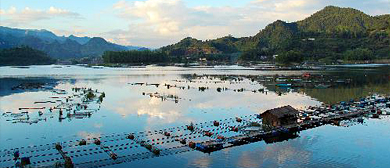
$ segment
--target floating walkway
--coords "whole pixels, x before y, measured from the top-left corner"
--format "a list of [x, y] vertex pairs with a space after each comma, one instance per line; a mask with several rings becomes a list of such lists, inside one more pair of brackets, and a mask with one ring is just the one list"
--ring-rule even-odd
[[[389, 98], [377, 97], [372, 97], [358, 102], [341, 103], [336, 105], [330, 106], [313, 107], [304, 111], [300, 111], [301, 122], [276, 128], [263, 125], [261, 117], [257, 114], [243, 116], [186, 125], [164, 129], [129, 133], [123, 133], [103, 135], [97, 137], [38, 145], [9, 149], [0, 150], [0, 167], [15, 167], [17, 162], [27, 158], [30, 166], [37, 167], [101, 167], [157, 157], [176, 154], [196, 150], [209, 153], [214, 151], [263, 140], [272, 142], [275, 137], [297, 137], [297, 132], [327, 124], [333, 124], [338, 125], [340, 121], [367, 116], [375, 117], [378, 115], [386, 115], [390, 107]], [[16, 152], [18, 152], [18, 157], [14, 157]]]

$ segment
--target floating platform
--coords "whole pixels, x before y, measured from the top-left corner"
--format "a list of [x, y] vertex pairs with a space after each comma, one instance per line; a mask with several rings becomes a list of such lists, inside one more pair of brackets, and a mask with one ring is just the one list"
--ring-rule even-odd
[[[0, 163], [1, 167], [14, 167], [15, 162], [13, 160], [14, 152], [19, 151], [21, 157], [29, 157], [31, 162], [31, 166], [37, 166], [41, 167], [57, 165], [65, 165], [71, 160], [74, 167], [99, 167], [106, 166], [167, 155], [171, 155], [196, 150], [207, 153], [263, 140], [267, 143], [272, 143], [298, 137], [298, 132], [328, 124], [340, 125], [340, 122], [344, 120], [356, 119], [357, 122], [363, 122], [362, 116], [374, 115], [382, 115], [383, 111], [387, 111], [389, 99], [382, 99], [373, 103], [362, 102], [347, 105], [343, 103], [331, 106], [324, 106], [312, 108], [306, 111], [299, 112], [306, 119], [297, 123], [276, 128], [263, 125], [261, 117], [257, 114], [229, 118], [163, 129], [128, 133], [108, 134], [103, 134], [97, 137], [46, 144], [22, 147], [18, 148], [0, 150]], [[61, 144], [61, 150], [58, 150], [57, 144]], [[367, 104], [362, 107], [359, 104]]]

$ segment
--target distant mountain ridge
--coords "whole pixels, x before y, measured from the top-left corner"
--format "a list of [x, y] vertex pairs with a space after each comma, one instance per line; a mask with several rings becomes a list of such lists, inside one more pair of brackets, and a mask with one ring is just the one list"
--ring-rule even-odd
[[[249, 61], [262, 59], [271, 60], [277, 55], [281, 55], [287, 52], [297, 53], [304, 56], [305, 60], [317, 61], [322, 59], [333, 60], [341, 60], [347, 52], [352, 53], [351, 50], [362, 51], [367, 51], [376, 57], [381, 58], [390, 58], [390, 15], [386, 14], [377, 16], [371, 16], [352, 8], [342, 8], [334, 6], [328, 6], [323, 9], [302, 20], [290, 23], [278, 20], [268, 25], [253, 36], [237, 38], [231, 36], [227, 36], [211, 40], [202, 41], [191, 37], [185, 38], [177, 43], [162, 47], [158, 49], [176, 60], [184, 61], [189, 58], [192, 60], [200, 60], [197, 58], [228, 57], [235, 58], [239, 56], [241, 60]], [[0, 49], [25, 45], [45, 52], [49, 55], [55, 58], [76, 58], [88, 56], [101, 56], [104, 51], [143, 50], [148, 48], [130, 46], [124, 46], [111, 43], [99, 37], [77, 37], [72, 35], [68, 37], [58, 36], [51, 32], [46, 30], [37, 30], [15, 29], [0, 26]]]
[[58, 36], [51, 32], [47, 30], [25, 29], [19, 29], [0, 26], [0, 49], [4, 49], [16, 47], [21, 46], [28, 46], [34, 49], [40, 50], [46, 52], [50, 56], [54, 58], [58, 58], [63, 59], [71, 58], [90, 57], [90, 56], [95, 57], [101, 56], [105, 51], [112, 51], [135, 50], [143, 50], [147, 49], [143, 47], [129, 46], [124, 46], [108, 42], [104, 39], [100, 37], [79, 37], [72, 35], [68, 37], [62, 36]]
[[303, 20], [289, 23], [279, 20], [268, 25], [254, 36], [238, 38], [228, 36], [212, 40], [203, 41], [188, 37], [175, 44], [169, 45], [161, 48], [161, 50], [171, 56], [177, 56], [182, 55], [186, 57], [202, 57], [206, 55], [243, 53], [242, 55], [244, 60], [255, 60], [265, 56], [270, 57], [292, 50], [298, 51], [304, 54], [306, 58], [315, 60], [327, 57], [332, 57], [332, 59], [339, 59], [344, 52], [358, 48], [366, 48], [373, 51], [376, 56], [390, 58], [390, 15], [370, 16], [358, 10], [350, 8], [342, 8], [334, 6], [328, 6]]
[[79, 43], [79, 44], [83, 44], [82, 45], [88, 42], [91, 38], [89, 37], [84, 36], [86, 37], [79, 37], [72, 35], [71, 34], [68, 38], [68, 39], [73, 40]]

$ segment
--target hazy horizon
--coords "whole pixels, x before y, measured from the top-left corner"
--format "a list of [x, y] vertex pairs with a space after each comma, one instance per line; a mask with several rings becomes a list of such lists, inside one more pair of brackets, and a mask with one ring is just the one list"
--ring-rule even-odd
[[119, 44], [157, 48], [175, 43], [188, 36], [202, 40], [213, 39], [231, 34], [235, 37], [252, 36], [268, 24], [276, 20], [283, 20], [289, 22], [300, 20], [329, 5], [354, 8], [371, 15], [387, 14], [390, 8], [390, 0], [377, 0], [357, 2], [350, 0], [333, 0], [325, 2], [318, 0], [311, 1], [307, 0], [246, 0], [242, 1], [234, 0], [219, 0], [209, 1], [203, 0], [194, 2], [187, 0], [151, 0], [141, 1], [125, 0], [110, 2], [101, 0], [97, 1], [53, 1], [47, 2], [40, 0], [34, 2], [23, 0], [2, 2], [0, 9], [0, 25], [8, 27], [26, 29], [45, 29], [51, 31], [59, 36], [67, 36], [71, 35], [79, 36], [102, 37], [111, 42]]

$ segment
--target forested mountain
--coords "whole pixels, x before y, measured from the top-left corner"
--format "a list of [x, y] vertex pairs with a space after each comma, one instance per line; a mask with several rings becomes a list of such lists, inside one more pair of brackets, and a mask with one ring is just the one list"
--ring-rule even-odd
[[364, 56], [358, 57], [367, 59], [376, 58], [390, 58], [390, 15], [372, 16], [366, 14], [358, 10], [350, 8], [343, 8], [332, 6], [328, 6], [312, 15], [304, 20], [290, 23], [278, 20], [272, 23], [267, 26], [257, 34], [251, 37], [236, 38], [229, 36], [213, 40], [202, 41], [191, 38], [186, 38], [178, 43], [161, 48], [162, 51], [173, 57], [177, 57], [181, 55], [197, 58], [209, 55], [227, 55], [241, 52], [240, 59], [250, 61], [269, 59], [273, 59], [273, 55], [282, 55], [282, 57], [288, 57], [288, 53], [301, 56], [305, 60], [320, 60], [325, 61], [349, 58], [354, 58], [347, 57], [348, 53], [358, 53], [355, 51], [369, 51], [363, 53], [371, 53], [369, 57]]
[[340, 8], [332, 6], [329, 6], [314, 14], [308, 18], [304, 20], [297, 22], [298, 26], [301, 31], [308, 32], [333, 33], [331, 32], [346, 32], [354, 34], [363, 34], [373, 30], [379, 30], [388, 28], [389, 24], [385, 22], [378, 17], [373, 17], [366, 14], [358, 10], [350, 8]]
[[116, 63], [137, 64], [145, 64], [156, 63], [160, 63], [168, 61], [168, 56], [160, 51], [141, 50], [143, 51], [132, 50], [130, 51], [107, 51], [103, 54], [102, 58], [105, 63]]
[[33, 36], [45, 41], [52, 42], [57, 40], [58, 41], [64, 41], [66, 38], [64, 36], [60, 37], [49, 31], [44, 29], [40, 30], [28, 29], [19, 29], [11, 28], [0, 26], [0, 35], [3, 36], [8, 35], [12, 36], [16, 38], [20, 38], [28, 36]]
[[[343, 8], [332, 6], [328, 6], [303, 20], [289, 23], [279, 20], [268, 25], [253, 36], [249, 37], [235, 38], [230, 35], [216, 39], [203, 41], [188, 37], [175, 44], [160, 48], [157, 53], [162, 52], [173, 62], [186, 62], [204, 57], [208, 60], [225, 61], [230, 61], [239, 59], [243, 61], [256, 61], [273, 60], [277, 56], [277, 61], [288, 63], [288, 62], [313, 61], [333, 62], [337, 60], [368, 60], [380, 58], [390, 58], [390, 15], [370, 16], [358, 10], [350, 8]], [[14, 29], [0, 26], [0, 49], [22, 46], [28, 46], [34, 49], [40, 50], [55, 58], [77, 58], [89, 56], [101, 56], [106, 51], [143, 50], [147, 48], [128, 46], [123, 46], [111, 43], [99, 37], [77, 37], [72, 35], [68, 37], [58, 36], [51, 32], [46, 30], [36, 30]], [[135, 54], [131, 52], [122, 52], [118, 55]], [[148, 55], [148, 52], [139, 52], [142, 54]]]
[[23, 46], [22, 47], [18, 47], [9, 49], [0, 49], [0, 66], [11, 66], [15, 65], [20, 66], [35, 65], [39, 65], [52, 64], [56, 62], [57, 61], [51, 58], [45, 53], [41, 51], [30, 48], [32, 47]]
[[112, 51], [135, 50], [143, 50], [146, 49], [141, 47], [127, 46], [123, 46], [115, 44], [108, 42], [102, 38], [98, 37], [91, 38], [89, 37], [78, 37], [71, 35], [69, 37], [61, 36], [57, 36], [53, 33], [49, 31], [44, 30], [17, 29], [5, 27], [0, 26], [0, 49], [5, 49], [12, 48], [20, 46], [28, 46], [34, 49], [40, 50], [46, 52], [50, 56], [54, 58], [58, 58], [65, 59], [70, 58], [91, 57], [95, 57], [100, 56], [106, 51]]

